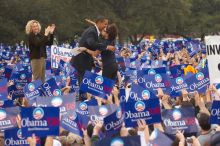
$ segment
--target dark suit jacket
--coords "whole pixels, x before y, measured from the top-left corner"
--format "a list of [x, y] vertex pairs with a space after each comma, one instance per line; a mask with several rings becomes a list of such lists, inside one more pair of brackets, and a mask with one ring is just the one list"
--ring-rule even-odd
[[[91, 50], [94, 51], [98, 49], [99, 50], [103, 48], [104, 48], [104, 44], [102, 44], [99, 40], [98, 33], [95, 26], [90, 26], [92, 27], [87, 28], [83, 33], [79, 42], [79, 47], [86, 47], [86, 48]], [[85, 52], [83, 52], [74, 57], [72, 57], [71, 62], [72, 66], [74, 66], [76, 70], [77, 70], [80, 75], [84, 75], [85, 71], [87, 70], [91, 71], [93, 64], [93, 60], [92, 56]]]
[[102, 49], [100, 48], [104, 46], [103, 45], [99, 40], [98, 33], [95, 26], [90, 26], [92, 27], [87, 28], [83, 33], [79, 42], [79, 46], [82, 47], [86, 47], [86, 48], [94, 51], [98, 49]]

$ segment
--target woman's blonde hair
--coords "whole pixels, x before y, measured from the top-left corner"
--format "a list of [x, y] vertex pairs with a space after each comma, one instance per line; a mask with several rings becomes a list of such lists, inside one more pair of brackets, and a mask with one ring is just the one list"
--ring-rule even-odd
[[40, 23], [36, 20], [31, 20], [27, 22], [26, 27], [26, 34], [30, 34], [32, 32], [32, 28], [31, 28], [34, 23], [38, 23], [37, 24], [39, 28], [39, 31], [41, 31], [41, 27]]

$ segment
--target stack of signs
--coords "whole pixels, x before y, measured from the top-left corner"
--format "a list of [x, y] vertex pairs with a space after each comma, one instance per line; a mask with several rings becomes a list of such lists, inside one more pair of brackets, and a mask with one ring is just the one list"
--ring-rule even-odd
[[80, 90], [84, 91], [85, 92], [91, 93], [91, 94], [99, 97], [106, 98], [106, 94], [111, 94], [112, 89], [114, 85], [114, 81], [112, 80], [101, 76], [90, 72], [88, 71], [86, 71], [86, 72], [83, 79], [81, 86], [80, 85]]
[[203, 69], [196, 74], [186, 79], [186, 83], [188, 84], [188, 92], [192, 92], [197, 91], [200, 93], [205, 93], [208, 85], [210, 84], [209, 74], [208, 72], [208, 68], [205, 68]]
[[25, 137], [29, 137], [33, 135], [31, 134], [34, 134], [39, 137], [54, 136], [58, 136], [59, 134], [59, 127], [60, 123], [59, 118], [59, 108], [55, 107], [31, 107], [27, 108], [21, 108], [21, 122], [22, 136]]
[[57, 85], [57, 84], [54, 78], [52, 78], [50, 79], [41, 85], [41, 88], [43, 92], [44, 96], [58, 96], [62, 95], [62, 93], [58, 86]]
[[13, 107], [9, 108], [3, 108], [5, 109], [1, 108], [0, 111], [0, 130], [4, 130], [12, 128], [17, 127], [17, 125], [16, 118], [19, 113], [20, 112], [19, 107]]
[[59, 107], [60, 109], [60, 115], [67, 115], [65, 114], [70, 113], [74, 111], [75, 111], [75, 94], [70, 94], [66, 95], [60, 96], [51, 97], [53, 96], [49, 97], [38, 97], [36, 98], [37, 106], [42, 107]]
[[144, 119], [145, 120], [147, 124], [151, 124], [161, 122], [161, 117], [160, 108], [159, 99], [157, 98], [154, 98], [146, 100], [140, 101], [133, 102], [135, 101], [126, 102], [125, 106], [124, 104], [125, 116], [125, 126], [128, 127], [137, 127], [137, 120], [142, 119]]
[[106, 146], [141, 146], [141, 144], [140, 137], [138, 136], [131, 136], [127, 137], [123, 137], [109, 138], [105, 138], [100, 141], [94, 143], [95, 146], [103, 146], [103, 143]]
[[189, 108], [170, 109], [166, 109], [162, 111], [162, 117], [165, 128], [165, 132], [169, 134], [176, 134], [176, 132], [177, 130], [182, 131], [183, 129], [184, 133], [193, 133], [198, 131], [198, 128], [196, 123], [195, 112], [194, 108], [187, 107]]
[[220, 124], [220, 109], [219, 104], [220, 106], [220, 101], [213, 101], [211, 111], [210, 123], [213, 124]]
[[23, 90], [24, 90], [24, 94], [27, 99], [29, 103], [29, 105], [34, 105], [32, 104], [36, 103], [36, 97], [37, 97], [42, 95], [42, 91], [39, 89], [42, 84], [41, 80], [36, 80], [26, 85]]

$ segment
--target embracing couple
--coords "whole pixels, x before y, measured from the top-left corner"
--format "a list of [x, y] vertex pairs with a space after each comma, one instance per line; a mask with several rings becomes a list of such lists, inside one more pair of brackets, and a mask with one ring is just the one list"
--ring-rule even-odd
[[117, 64], [114, 51], [115, 51], [115, 42], [117, 35], [117, 28], [115, 24], [112, 24], [108, 25], [108, 19], [102, 16], [97, 17], [97, 18], [95, 22], [89, 21], [91, 20], [85, 20], [88, 22], [92, 24], [94, 24], [93, 25], [86, 29], [82, 34], [81, 38], [79, 42], [79, 50], [82, 52], [77, 55], [72, 57], [71, 61], [70, 61], [72, 66], [77, 70], [78, 74], [78, 80], [80, 86], [86, 70], [91, 71], [94, 66], [94, 58], [100, 54], [101, 54], [102, 64], [102, 76], [115, 80], [117, 75], [118, 69], [118, 64]]

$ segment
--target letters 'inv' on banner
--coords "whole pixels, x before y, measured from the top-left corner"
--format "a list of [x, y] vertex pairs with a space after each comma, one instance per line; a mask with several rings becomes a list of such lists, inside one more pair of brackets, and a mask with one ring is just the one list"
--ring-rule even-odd
[[218, 35], [214, 36], [206, 36], [205, 39], [207, 55], [209, 71], [210, 81], [210, 83], [220, 83], [220, 36], [216, 36]]

